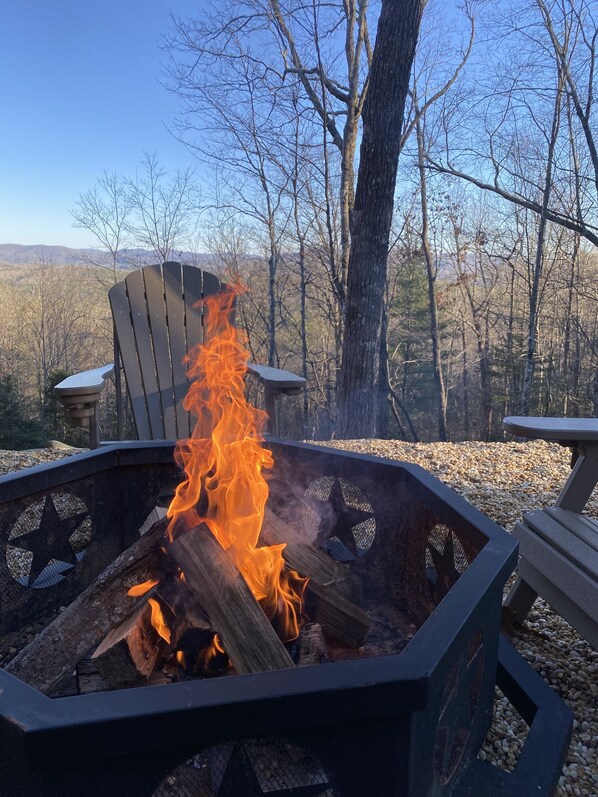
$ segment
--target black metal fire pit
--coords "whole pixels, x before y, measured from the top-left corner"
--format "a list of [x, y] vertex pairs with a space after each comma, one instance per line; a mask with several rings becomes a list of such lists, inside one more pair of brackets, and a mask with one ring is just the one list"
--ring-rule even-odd
[[[0, 669], [0, 795], [171, 797], [251, 797], [261, 794], [333, 797], [416, 795], [549, 795], [558, 781], [573, 718], [563, 703], [499, 635], [502, 587], [516, 564], [516, 540], [419, 467], [317, 447], [270, 440], [276, 464], [271, 480], [271, 504], [313, 525], [325, 550], [360, 576], [369, 602], [392, 603], [418, 619], [419, 628], [401, 653], [285, 670], [50, 699]], [[120, 552], [132, 542], [153, 506], [167, 502], [177, 478], [170, 443], [112, 446], [0, 479], [0, 633], [35, 620], [52, 608], [67, 604]], [[496, 682], [531, 727], [513, 775], [476, 758], [490, 726]]]

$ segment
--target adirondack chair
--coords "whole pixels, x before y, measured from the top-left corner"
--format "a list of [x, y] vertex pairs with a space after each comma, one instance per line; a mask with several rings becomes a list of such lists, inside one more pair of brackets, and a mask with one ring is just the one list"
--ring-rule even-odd
[[505, 602], [517, 620], [522, 623], [539, 593], [550, 605], [587, 639], [594, 648], [598, 650], [598, 522], [582, 513], [598, 481], [598, 419], [507, 417], [503, 422], [505, 428], [514, 435], [557, 442], [573, 449], [574, 453], [572, 470], [553, 507], [526, 513], [522, 521], [516, 524], [514, 532], [520, 543], [519, 575]]
[[[217, 277], [196, 267], [168, 261], [162, 265], [151, 265], [132, 272], [109, 290], [109, 298], [114, 324], [115, 363], [68, 377], [54, 388], [64, 407], [67, 423], [78, 426], [89, 426], [91, 449], [99, 445], [99, 398], [109, 376], [115, 372], [117, 392], [118, 435], [121, 439], [123, 435], [120, 377], [122, 364], [138, 438], [142, 440], [177, 439], [190, 436], [196, 420], [187, 413], [181, 404], [189, 386], [183, 357], [193, 346], [203, 341], [203, 314], [194, 305], [203, 298], [219, 292], [224, 288]], [[300, 393], [305, 383], [304, 379], [287, 371], [248, 363], [248, 371], [256, 377], [264, 387], [265, 407], [269, 417], [268, 431], [276, 433], [276, 400], [279, 395]]]

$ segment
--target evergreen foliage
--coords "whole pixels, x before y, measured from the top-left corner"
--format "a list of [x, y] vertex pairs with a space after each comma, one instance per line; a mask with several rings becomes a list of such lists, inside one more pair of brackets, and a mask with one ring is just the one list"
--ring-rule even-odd
[[11, 450], [17, 450], [37, 447], [42, 443], [43, 431], [40, 422], [32, 418], [27, 411], [26, 403], [15, 386], [13, 378], [9, 375], [0, 375], [0, 449]]

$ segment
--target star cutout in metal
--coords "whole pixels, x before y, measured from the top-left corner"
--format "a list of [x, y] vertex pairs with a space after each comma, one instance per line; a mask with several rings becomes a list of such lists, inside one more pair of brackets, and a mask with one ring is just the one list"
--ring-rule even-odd
[[442, 552], [433, 544], [439, 540], [430, 537], [428, 541], [427, 548], [431, 558], [436, 575], [436, 580], [432, 587], [434, 603], [439, 603], [457, 581], [461, 574], [456, 568], [454, 543], [452, 530], [447, 529]]
[[357, 557], [363, 554], [363, 549], [358, 547], [358, 541], [354, 532], [355, 527], [374, 517], [374, 510], [366, 511], [347, 504], [339, 478], [334, 478], [327, 501], [315, 498], [310, 499], [322, 508], [320, 525], [318, 532], [319, 537], [328, 540], [334, 537], [338, 538], [353, 556]]
[[70, 565], [70, 569], [76, 565], [78, 560], [69, 540], [73, 533], [89, 515], [88, 511], [78, 513], [66, 518], [61, 517], [55, 507], [52, 496], [48, 495], [45, 500], [38, 527], [32, 531], [15, 537], [9, 540], [9, 545], [31, 552], [33, 556], [27, 582], [31, 587], [53, 559]]

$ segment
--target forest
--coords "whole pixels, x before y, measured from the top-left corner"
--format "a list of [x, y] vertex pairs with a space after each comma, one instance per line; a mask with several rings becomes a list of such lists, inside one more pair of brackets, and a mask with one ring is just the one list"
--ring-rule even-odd
[[[339, 390], [351, 303], [362, 296], [363, 314], [376, 316], [375, 425], [365, 435], [424, 441], [502, 440], [501, 419], [508, 414], [598, 416], [598, 128], [594, 120], [598, 3], [590, 0], [547, 0], [411, 4], [423, 12], [415, 56], [409, 66], [401, 124], [386, 125], [399, 155], [392, 219], [384, 270], [362, 269], [351, 288], [354, 249], [364, 215], [355, 209], [364, 139], [374, 123], [368, 98], [385, 3], [351, 0], [305, 3], [271, 0], [215, 2], [213, 16], [173, 20], [163, 39], [165, 88], [178, 96], [180, 110], [171, 130], [197, 158], [197, 168], [168, 173], [155, 153], [142, 153], [133, 176], [106, 170], [72, 204], [73, 224], [89, 231], [91, 249], [76, 263], [59, 266], [40, 257], [29, 265], [0, 264], [0, 448], [33, 447], [51, 436], [85, 446], [85, 437], [64, 428], [51, 388], [61, 377], [112, 361], [112, 328], [106, 294], [111, 284], [142, 263], [179, 259], [180, 252], [203, 252], [196, 262], [229, 280], [239, 277], [248, 289], [239, 301], [238, 324], [246, 333], [252, 359], [307, 376], [307, 391], [284, 410], [284, 432], [307, 440], [347, 436], [347, 425], [339, 429]], [[115, 435], [112, 391], [105, 396], [103, 436]], [[372, 286], [381, 293], [380, 313], [370, 305]], [[369, 217], [384, 213], [370, 198]]]

